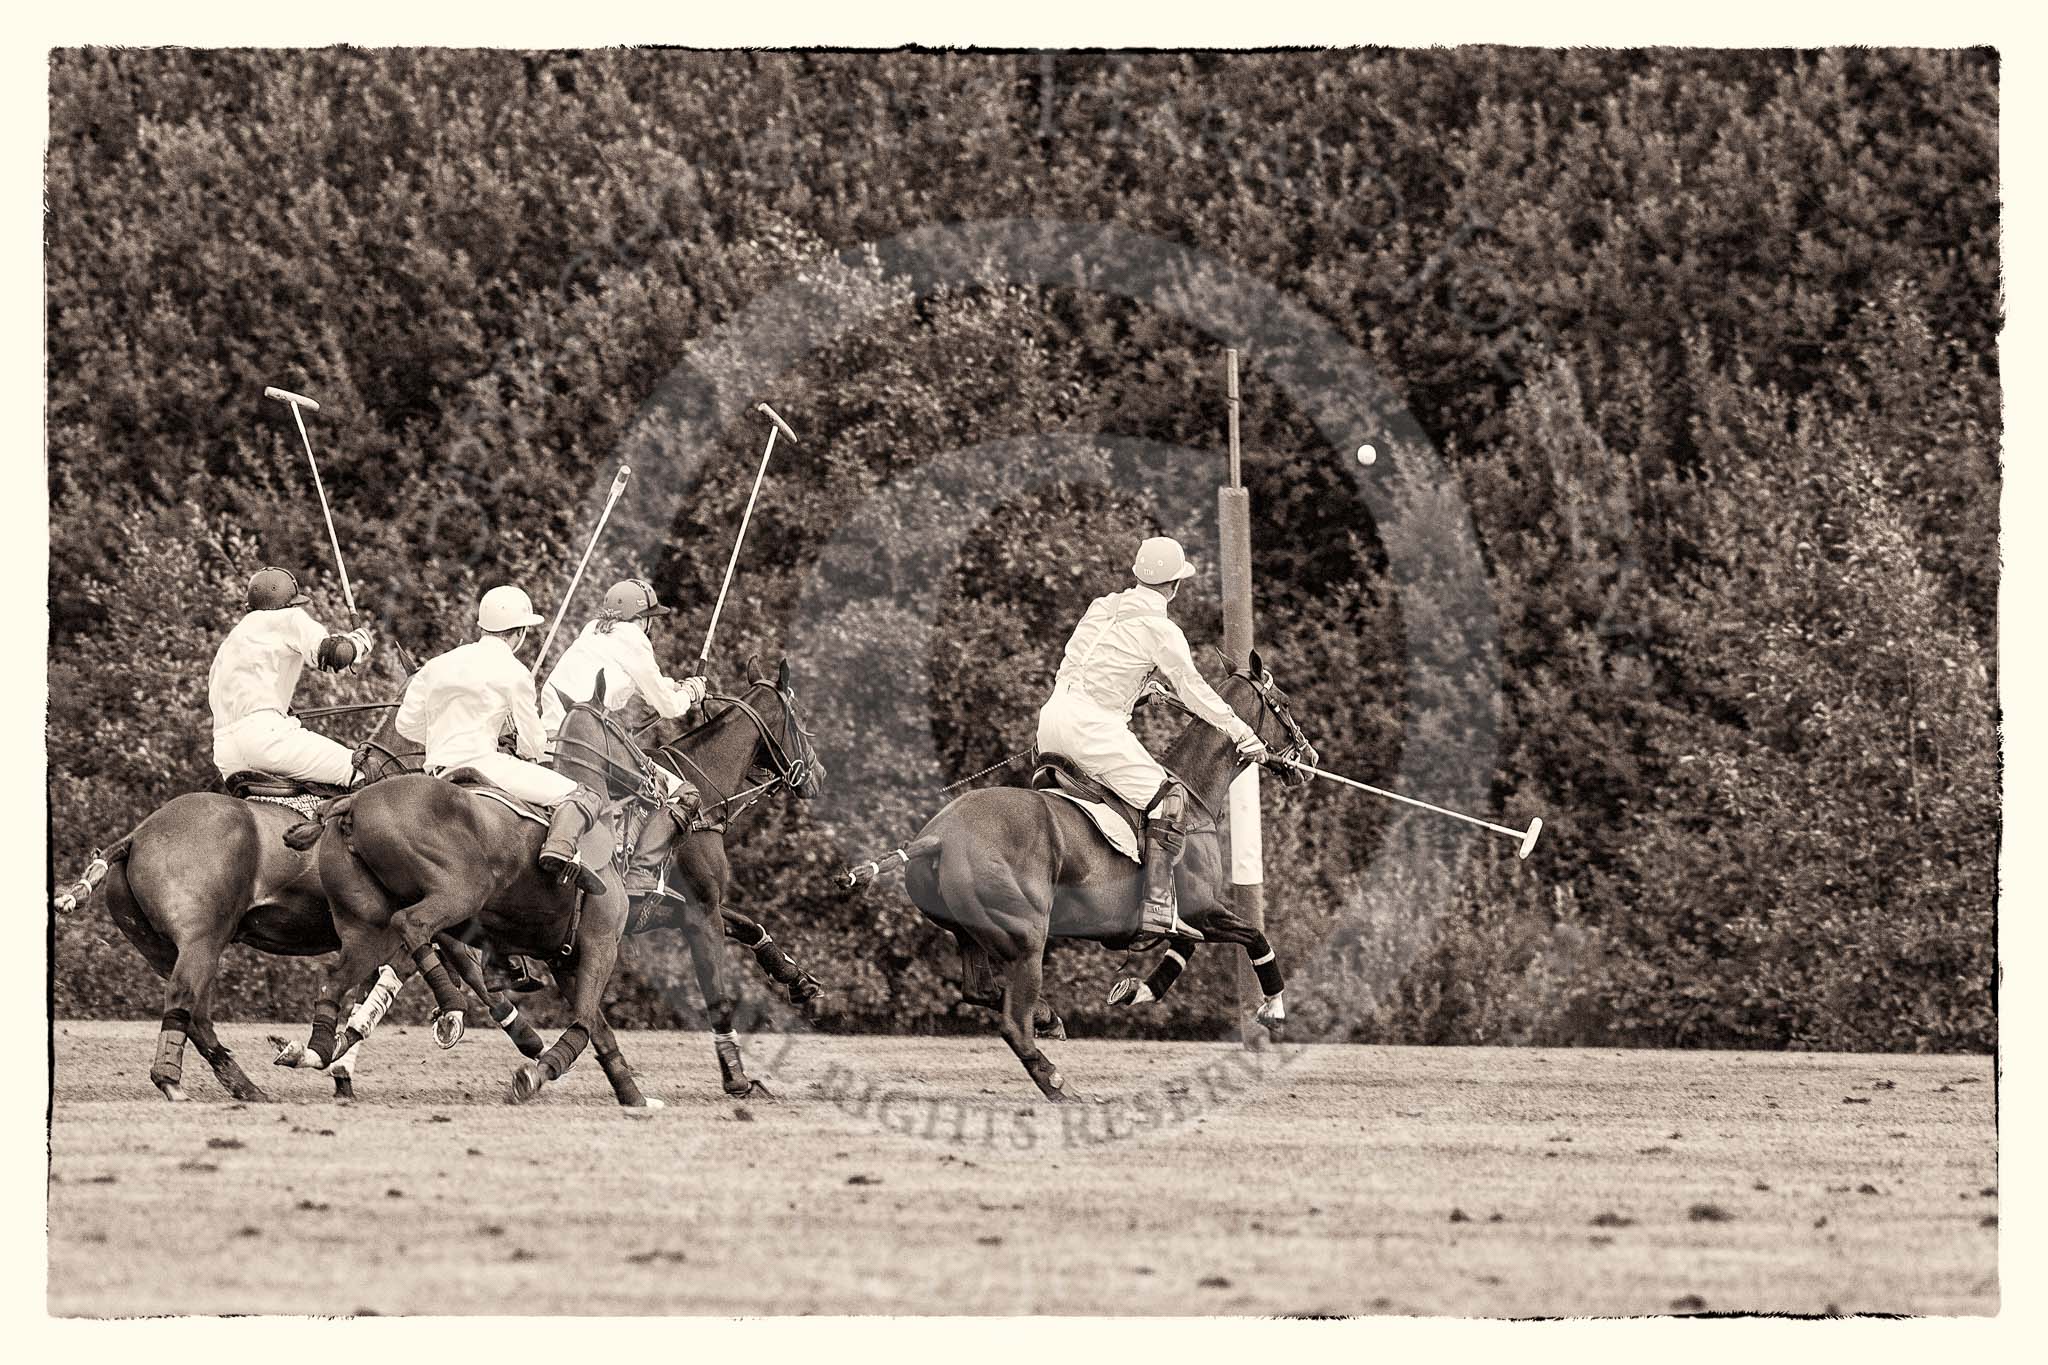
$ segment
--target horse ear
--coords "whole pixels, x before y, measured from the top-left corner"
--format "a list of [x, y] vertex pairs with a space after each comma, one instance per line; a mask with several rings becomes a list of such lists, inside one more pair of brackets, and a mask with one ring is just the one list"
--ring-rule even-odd
[[1262, 679], [1266, 677], [1266, 671], [1263, 665], [1260, 652], [1254, 648], [1249, 651], [1249, 670], [1253, 677]]
[[567, 695], [558, 685], [552, 688], [558, 701], [565, 712], [573, 710], [576, 704], [573, 698]]
[[750, 679], [758, 677], [758, 653], [749, 653], [743, 661], [743, 677]]
[[780, 661], [777, 679], [777, 691], [787, 691], [789, 686], [791, 673], [789, 661], [785, 655]]
[[607, 676], [604, 670], [600, 669], [596, 676], [591, 702], [595, 707], [602, 709], [605, 703], [607, 688]]

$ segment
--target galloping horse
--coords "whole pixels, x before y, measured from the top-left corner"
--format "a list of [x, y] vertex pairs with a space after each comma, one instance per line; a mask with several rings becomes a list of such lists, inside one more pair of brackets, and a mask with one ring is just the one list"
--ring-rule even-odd
[[[1042, 1093], [1055, 1103], [1078, 1100], [1033, 1040], [1045, 950], [1050, 937], [1089, 939], [1125, 948], [1142, 937], [1139, 868], [1109, 846], [1088, 815], [1059, 795], [1015, 787], [990, 787], [966, 793], [941, 810], [908, 845], [850, 875], [855, 882], [897, 859], [905, 864], [905, 889], [922, 913], [954, 934], [961, 950], [964, 992], [969, 1002], [999, 1008], [999, 1030]], [[1194, 814], [1175, 880], [1181, 915], [1209, 940], [1240, 944], [1252, 960], [1271, 1009], [1283, 985], [1272, 949], [1261, 932], [1227, 909], [1223, 841], [1228, 786], [1245, 764], [1220, 730], [1196, 721], [1178, 736], [1161, 761], [1186, 784]], [[1255, 650], [1248, 669], [1233, 671], [1217, 692], [1277, 755], [1294, 759], [1314, 752]]]
[[[723, 836], [741, 813], [783, 788], [806, 800], [819, 793], [823, 770], [795, 699], [786, 659], [774, 680], [756, 679], [740, 696], [708, 695], [700, 722], [677, 737], [645, 751], [612, 739], [602, 755], [580, 743], [558, 744], [557, 768], [596, 786], [603, 782], [606, 762], [637, 767], [647, 756], [696, 784], [707, 802], [685, 832], [671, 839], [673, 861], [664, 894], [641, 895], [630, 910], [625, 932], [629, 936], [664, 928], [682, 931], [713, 1029], [723, 1088], [734, 1096], [766, 1092], [746, 1075], [734, 1025], [736, 999], [726, 980], [720, 933], [750, 949], [763, 969], [815, 1023], [823, 988], [756, 922], [725, 905], [731, 877]], [[404, 765], [417, 750], [382, 728], [365, 746], [373, 763]], [[642, 735], [660, 721], [657, 716], [636, 732]]]
[[[542, 1056], [515, 1071], [507, 1099], [522, 1103], [568, 1070], [586, 1046], [593, 1046], [622, 1106], [659, 1107], [641, 1092], [604, 1016], [601, 997], [612, 978], [628, 908], [616, 870], [604, 866], [605, 894], [588, 897], [542, 873], [536, 862], [545, 827], [440, 777], [401, 775], [374, 784], [330, 807], [317, 840], [319, 874], [329, 893], [341, 957], [322, 990], [306, 1051], [322, 1066], [334, 1052], [341, 994], [381, 964], [409, 952], [437, 999], [435, 1035], [444, 1048], [461, 1040], [465, 1005], [435, 946], [435, 934], [473, 918], [496, 944], [552, 960], [574, 1021]], [[572, 706], [558, 736], [559, 747], [603, 775], [609, 796], [647, 801], [656, 790], [651, 765], [620, 757], [639, 753], [621, 727], [603, 711], [601, 699]]]
[[723, 978], [721, 931], [752, 949], [763, 967], [811, 1017], [821, 988], [754, 921], [725, 908], [732, 875], [724, 843], [725, 832], [744, 810], [782, 788], [807, 801], [821, 791], [823, 772], [795, 699], [786, 658], [774, 680], [756, 679], [738, 696], [707, 695], [703, 722], [680, 737], [653, 749], [655, 760], [697, 786], [705, 803], [690, 831], [675, 840], [671, 895], [644, 898], [629, 932], [674, 926], [683, 930], [711, 1020], [724, 1090], [738, 1096], [759, 1088], [745, 1076], [733, 1024], [735, 1001]]
[[[317, 956], [341, 949], [313, 858], [284, 844], [283, 832], [304, 818], [291, 808], [271, 801], [245, 800], [219, 792], [194, 792], [175, 797], [94, 858], [78, 881], [55, 898], [60, 911], [82, 906], [102, 882], [110, 917], [166, 984], [165, 1010], [150, 1078], [167, 1100], [184, 1103], [183, 1060], [188, 1038], [209, 1064], [220, 1083], [238, 1101], [268, 1100], [217, 1036], [211, 1014], [213, 991], [226, 947], [237, 942], [277, 956]], [[455, 953], [458, 969], [522, 1046], [537, 1054], [540, 1042], [506, 1001], [489, 997], [467, 954]], [[339, 1098], [353, 1095], [352, 1062], [346, 1053], [329, 1069]], [[316, 709], [308, 715], [387, 709], [392, 703]]]

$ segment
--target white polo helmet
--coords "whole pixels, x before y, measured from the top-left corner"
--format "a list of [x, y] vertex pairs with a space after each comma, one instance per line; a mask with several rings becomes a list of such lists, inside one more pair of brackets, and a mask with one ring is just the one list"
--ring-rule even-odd
[[1187, 578], [1196, 572], [1177, 541], [1168, 537], [1153, 537], [1143, 542], [1139, 548], [1133, 567], [1133, 573], [1141, 583], [1157, 586]]
[[485, 631], [494, 633], [540, 624], [543, 618], [534, 612], [527, 594], [517, 586], [503, 585], [489, 590], [481, 599], [478, 612], [478, 626]]

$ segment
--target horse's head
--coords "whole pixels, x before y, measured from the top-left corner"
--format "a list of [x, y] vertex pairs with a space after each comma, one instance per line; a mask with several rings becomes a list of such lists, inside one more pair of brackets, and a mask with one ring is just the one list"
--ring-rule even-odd
[[614, 798], [639, 792], [660, 790], [653, 775], [653, 764], [616, 715], [605, 709], [606, 679], [600, 670], [592, 698], [580, 702], [556, 691], [566, 711], [555, 738], [555, 770], [594, 790], [602, 791]]
[[793, 689], [789, 661], [782, 659], [775, 679], [755, 679], [741, 698], [760, 717], [760, 735], [753, 754], [753, 765], [768, 776], [783, 781], [797, 797], [809, 801], [822, 791], [823, 770]]
[[393, 702], [384, 707], [384, 716], [372, 734], [354, 750], [353, 757], [356, 785], [366, 785], [387, 777], [420, 771], [424, 756], [424, 746], [399, 734], [395, 726], [399, 703]]
[[[1289, 697], [1277, 685], [1255, 648], [1249, 654], [1249, 667], [1231, 673], [1231, 679], [1242, 683], [1249, 694], [1241, 701], [1232, 700], [1233, 708], [1249, 724], [1275, 757], [1313, 765], [1318, 761], [1318, 754], [1292, 713]], [[1283, 764], [1274, 767], [1290, 785], [1303, 785], [1309, 780], [1309, 774]]]

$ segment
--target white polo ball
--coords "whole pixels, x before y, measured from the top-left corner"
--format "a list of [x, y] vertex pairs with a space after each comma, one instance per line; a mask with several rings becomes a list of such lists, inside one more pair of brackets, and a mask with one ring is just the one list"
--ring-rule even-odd
[[1367, 466], [1373, 465], [1377, 457], [1376, 449], [1371, 443], [1360, 445], [1357, 451], [1357, 457], [1360, 463]]

